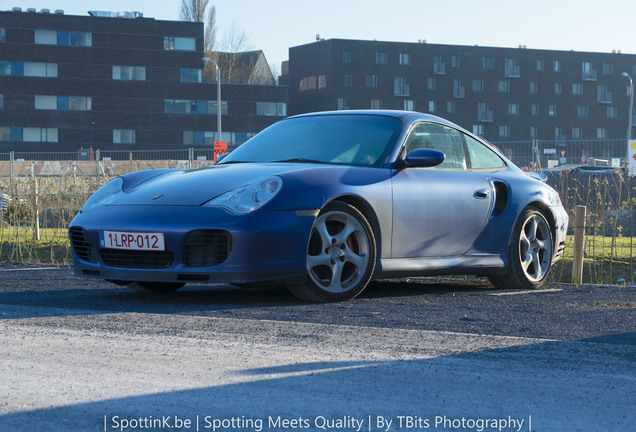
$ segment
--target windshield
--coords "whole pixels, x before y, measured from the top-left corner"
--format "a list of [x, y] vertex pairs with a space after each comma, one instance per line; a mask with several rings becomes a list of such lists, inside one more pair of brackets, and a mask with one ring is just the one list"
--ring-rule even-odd
[[235, 150], [224, 159], [220, 164], [246, 162], [312, 162], [361, 166], [377, 167], [383, 164], [402, 127], [401, 121], [396, 118], [378, 115], [342, 115], [334, 114], [291, 118], [283, 120], [262, 131]]

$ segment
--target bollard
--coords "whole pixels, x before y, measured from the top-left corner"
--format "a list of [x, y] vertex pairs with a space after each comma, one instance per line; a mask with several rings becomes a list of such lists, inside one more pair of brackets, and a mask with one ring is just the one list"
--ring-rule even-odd
[[579, 285], [582, 284], [584, 251], [585, 237], [585, 230], [586, 208], [585, 206], [577, 206], [575, 214], [574, 231], [574, 249], [573, 254], [572, 277], [572, 283]]

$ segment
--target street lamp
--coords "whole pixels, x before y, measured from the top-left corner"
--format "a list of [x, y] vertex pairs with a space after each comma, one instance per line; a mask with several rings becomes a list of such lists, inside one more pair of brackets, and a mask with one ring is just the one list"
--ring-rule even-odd
[[213, 60], [205, 56], [202, 60], [210, 62], [214, 64], [216, 68], [217, 92], [217, 126], [219, 141], [222, 141], [221, 124], [221, 80], [220, 69], [217, 63]]
[[629, 90], [630, 96], [630, 100], [628, 120], [627, 141], [628, 139], [627, 148], [627, 159], [629, 162], [630, 152], [630, 144], [632, 133], [633, 106], [634, 92], [633, 81], [631, 76], [626, 72], [622, 72], [622, 76], [627, 77], [630, 82]]

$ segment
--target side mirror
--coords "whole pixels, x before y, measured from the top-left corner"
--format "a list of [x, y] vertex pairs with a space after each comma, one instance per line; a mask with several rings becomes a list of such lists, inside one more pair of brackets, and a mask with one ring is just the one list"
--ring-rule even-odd
[[229, 151], [228, 153], [224, 153], [220, 155], [217, 156], [216, 160], [216, 164], [217, 164], [223, 160], [223, 159], [229, 155]]
[[401, 165], [404, 167], [431, 167], [439, 165], [444, 162], [445, 158], [445, 154], [441, 151], [430, 149], [415, 149], [408, 153], [403, 161]]

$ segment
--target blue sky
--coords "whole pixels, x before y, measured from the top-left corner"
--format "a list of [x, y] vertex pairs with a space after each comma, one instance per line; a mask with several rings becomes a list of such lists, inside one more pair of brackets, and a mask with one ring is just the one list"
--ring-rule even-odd
[[[269, 62], [278, 65], [287, 58], [288, 47], [313, 42], [317, 34], [326, 39], [336, 38], [414, 42], [423, 39], [429, 43], [507, 47], [527, 46], [527, 48], [602, 52], [620, 51], [636, 55], [636, 0], [608, 0], [604, 1], [578, 0], [436, 0], [394, 0], [390, 1], [364, 0], [324, 0], [307, 2], [299, 0], [211, 0], [217, 11], [218, 39], [235, 25], [249, 36], [248, 49], [263, 49]], [[178, 20], [179, 0], [0, 0], [0, 10], [9, 10], [13, 7], [34, 8], [63, 9], [67, 15], [86, 15], [88, 10], [139, 11], [146, 17], [165, 20]]]

